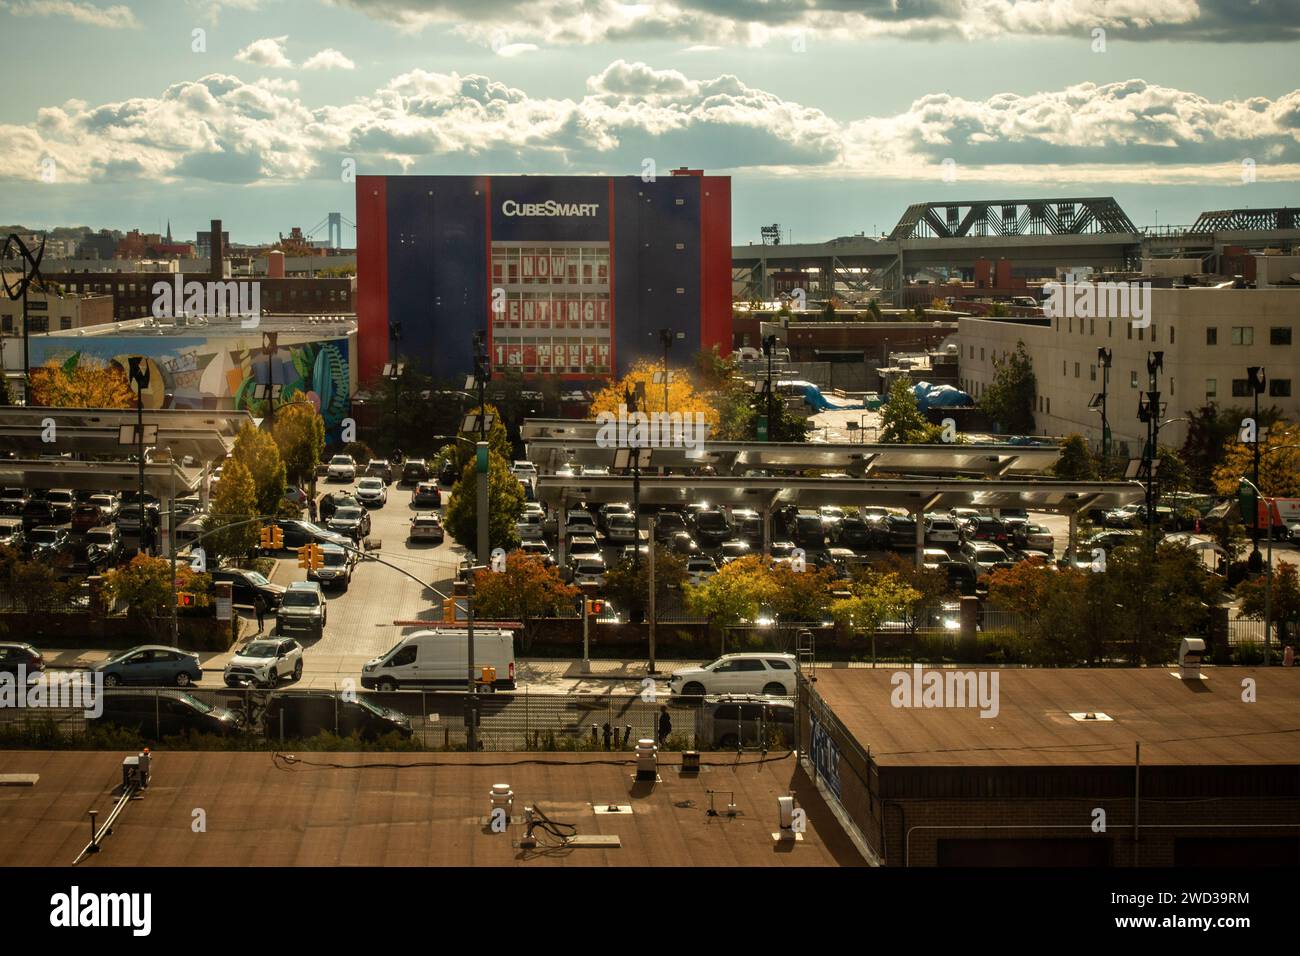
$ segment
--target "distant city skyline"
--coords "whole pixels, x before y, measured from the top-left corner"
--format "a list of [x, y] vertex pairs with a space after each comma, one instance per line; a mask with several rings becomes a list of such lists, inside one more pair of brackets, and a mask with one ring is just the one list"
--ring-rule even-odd
[[659, 176], [682, 164], [733, 177], [733, 240], [758, 243], [760, 226], [778, 222], [795, 242], [888, 231], [910, 202], [1113, 195], [1138, 226], [1189, 224], [1204, 209], [1300, 205], [1300, 94], [1295, 75], [1300, 0], [1240, 5], [1218, 0], [1125, 12], [1112, 3], [966, 0], [942, 4], [757, 3], [746, 0], [658, 0], [634, 5], [592, 1], [575, 22], [565, 0], [158, 0], [0, 0], [0, 53], [7, 64], [42, 62], [54, 68], [10, 70], [0, 111], [1, 220], [40, 229], [62, 224], [161, 232], [168, 219], [182, 240], [221, 217], [237, 243], [268, 243], [297, 225], [307, 231], [333, 211], [355, 220], [353, 186], [344, 173], [641, 174], [650, 162]]

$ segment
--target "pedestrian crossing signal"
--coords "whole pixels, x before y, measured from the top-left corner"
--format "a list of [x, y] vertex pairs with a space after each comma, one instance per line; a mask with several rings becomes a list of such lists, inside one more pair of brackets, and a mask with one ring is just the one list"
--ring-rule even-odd
[[195, 606], [195, 595], [191, 592], [177, 592], [177, 607], [189, 608]]

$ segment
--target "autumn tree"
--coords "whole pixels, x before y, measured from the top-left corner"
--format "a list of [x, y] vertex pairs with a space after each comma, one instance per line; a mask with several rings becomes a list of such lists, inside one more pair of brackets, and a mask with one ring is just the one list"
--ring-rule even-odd
[[1106, 658], [1109, 633], [1107, 627], [1115, 614], [1114, 603], [1106, 604], [1098, 597], [1103, 580], [1089, 572], [1068, 568], [1059, 570], [1040, 562], [1023, 561], [1009, 568], [997, 568], [989, 575], [989, 598], [991, 604], [1019, 615], [1021, 624], [1016, 647], [1019, 656], [1024, 662], [1041, 666], [1099, 665]]
[[831, 588], [837, 579], [834, 569], [829, 566], [817, 569], [810, 566], [803, 572], [795, 571], [789, 563], [781, 562], [772, 567], [768, 572], [774, 594], [767, 603], [781, 622], [820, 622], [828, 617], [832, 601]]
[[474, 611], [476, 617], [484, 620], [519, 621], [523, 626], [523, 652], [530, 650], [542, 619], [556, 616], [564, 609], [572, 606], [580, 593], [579, 589], [563, 582], [556, 568], [547, 566], [543, 559], [517, 550], [507, 553], [505, 572], [481, 570], [474, 577]]
[[757, 619], [763, 606], [770, 603], [776, 596], [774, 581], [760, 556], [750, 555], [725, 564], [717, 573], [706, 579], [699, 585], [685, 585], [686, 604], [691, 613], [707, 618], [714, 626], [725, 627]]
[[[643, 555], [639, 563], [627, 558], [610, 568], [605, 575], [606, 584], [601, 592], [614, 602], [616, 608], [624, 612], [628, 620], [638, 622], [644, 620], [648, 607], [649, 583], [649, 560]], [[682, 586], [686, 579], [686, 558], [661, 547], [655, 555], [655, 586], [657, 607], [662, 608], [669, 602], [674, 592]]]
[[1236, 589], [1236, 595], [1240, 600], [1241, 616], [1256, 620], [1263, 620], [1265, 616], [1265, 604], [1269, 604], [1269, 613], [1276, 625], [1278, 645], [1285, 646], [1289, 641], [1289, 627], [1300, 623], [1300, 578], [1296, 565], [1281, 560], [1274, 569], [1270, 595], [1266, 596], [1269, 586], [1266, 575], [1260, 574], [1241, 582]]
[[835, 600], [830, 607], [831, 616], [836, 622], [848, 627], [853, 634], [873, 634], [886, 619], [903, 616], [921, 600], [921, 593], [901, 581], [895, 573], [872, 573], [859, 577], [848, 585], [849, 597]]
[[[488, 525], [490, 549], [502, 548], [508, 550], [515, 548], [519, 542], [516, 523], [523, 509], [524, 493], [520, 481], [510, 472], [505, 457], [490, 451], [488, 478]], [[477, 466], [475, 461], [469, 459], [464, 466], [460, 477], [452, 488], [450, 501], [445, 510], [446, 529], [457, 543], [471, 551], [477, 550]]]
[[104, 576], [105, 589], [113, 604], [126, 605], [128, 615], [146, 628], [156, 641], [170, 634], [170, 616], [179, 591], [194, 593], [196, 606], [204, 606], [211, 601], [211, 577], [206, 574], [198, 574], [183, 563], [176, 565], [174, 589], [172, 564], [168, 559], [138, 555], [127, 564], [107, 572]]
[[221, 478], [211, 499], [210, 512], [204, 523], [205, 532], [212, 532], [203, 542], [204, 551], [212, 558], [243, 556], [257, 546], [259, 525], [251, 520], [258, 515], [256, 488], [252, 474], [239, 458], [233, 458], [224, 465]]
[[589, 413], [593, 419], [603, 412], [617, 416], [620, 406], [626, 406], [626, 392], [630, 389], [634, 394], [639, 386], [644, 387], [644, 398], [637, 401], [637, 411], [651, 414], [665, 411], [687, 415], [702, 414], [711, 431], [717, 428], [719, 421], [718, 412], [705, 393], [697, 389], [690, 374], [681, 369], [671, 369], [672, 379], [668, 386], [668, 405], [665, 409], [664, 385], [653, 381], [654, 374], [664, 372], [664, 364], [640, 360], [624, 377], [614, 380], [594, 396]]
[[[1280, 418], [1268, 429], [1260, 448], [1260, 490], [1265, 496], [1290, 497], [1300, 496], [1300, 448], [1283, 446], [1300, 446], [1300, 424]], [[1212, 470], [1212, 481], [1216, 492], [1222, 495], [1236, 495], [1241, 476], [1253, 477], [1254, 461], [1254, 445], [1240, 441], [1240, 434], [1234, 434], [1225, 442], [1222, 462]]]
[[128, 408], [135, 406], [135, 397], [124, 370], [113, 364], [96, 364], [81, 356], [76, 356], [61, 365], [53, 361], [31, 372], [31, 405], [70, 408]]
[[324, 451], [325, 443], [324, 419], [314, 408], [303, 404], [290, 404], [277, 410], [272, 434], [284, 464], [286, 481], [295, 485], [306, 485], [313, 481]]
[[[287, 489], [286, 470], [276, 442], [270, 434], [246, 423], [238, 433], [232, 452], [232, 458], [242, 463], [252, 477], [255, 496], [255, 514], [275, 515]], [[223, 469], [223, 485], [226, 473]]]

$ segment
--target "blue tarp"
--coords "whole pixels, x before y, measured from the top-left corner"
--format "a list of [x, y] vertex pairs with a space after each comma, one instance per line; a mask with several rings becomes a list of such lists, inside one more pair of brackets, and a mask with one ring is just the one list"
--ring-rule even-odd
[[935, 385], [923, 381], [915, 384], [913, 389], [919, 409], [923, 412], [932, 406], [937, 407], [962, 407], [974, 405], [974, 400], [969, 394], [951, 385]]

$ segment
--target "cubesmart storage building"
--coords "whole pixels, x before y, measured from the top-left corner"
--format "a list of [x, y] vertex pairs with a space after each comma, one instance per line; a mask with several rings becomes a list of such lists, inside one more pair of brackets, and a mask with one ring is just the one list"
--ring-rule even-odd
[[359, 377], [371, 381], [390, 357], [405, 357], [436, 377], [454, 379], [472, 371], [474, 332], [487, 329], [492, 370], [586, 381], [621, 374], [639, 359], [662, 359], [661, 328], [675, 331], [669, 364], [686, 366], [698, 350], [716, 345], [727, 355], [731, 338], [730, 179], [682, 169], [648, 182], [639, 177], [549, 176], [361, 176], [357, 178], [358, 271], [357, 288]]

